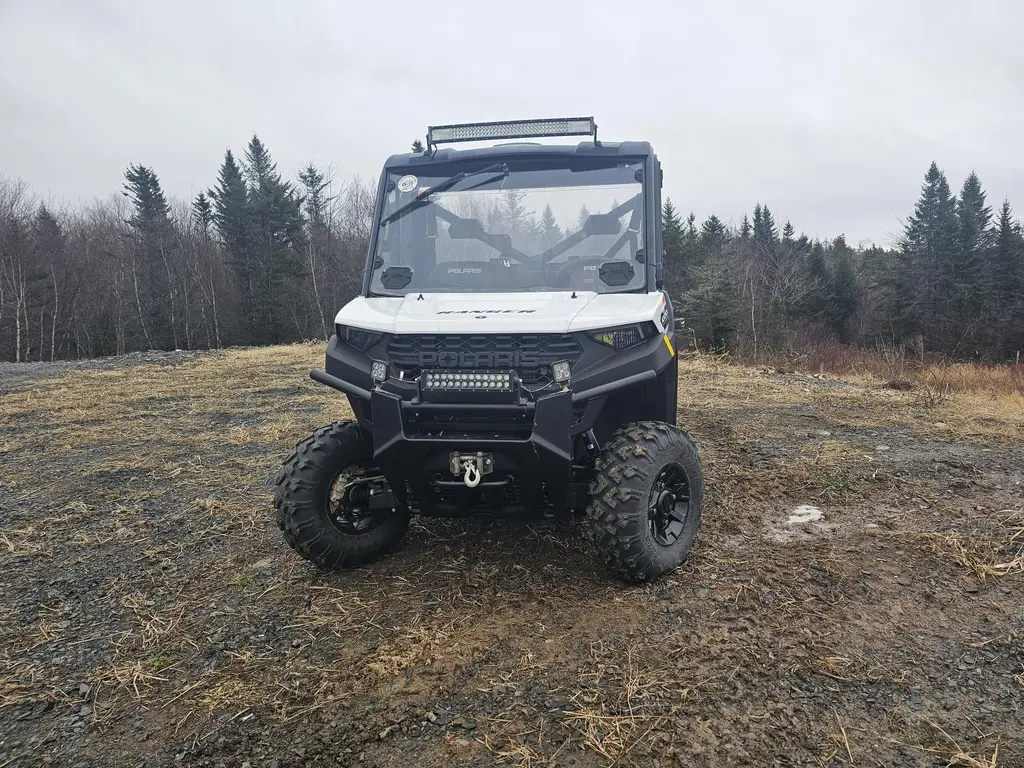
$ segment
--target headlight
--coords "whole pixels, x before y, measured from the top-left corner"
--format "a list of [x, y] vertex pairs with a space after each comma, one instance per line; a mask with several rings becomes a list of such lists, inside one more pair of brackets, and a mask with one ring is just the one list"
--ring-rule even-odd
[[336, 333], [339, 339], [345, 342], [354, 348], [364, 352], [381, 340], [384, 333], [340, 325], [336, 325]]
[[642, 323], [595, 331], [591, 331], [590, 335], [597, 341], [620, 350], [632, 347], [658, 335], [657, 329], [653, 322]]

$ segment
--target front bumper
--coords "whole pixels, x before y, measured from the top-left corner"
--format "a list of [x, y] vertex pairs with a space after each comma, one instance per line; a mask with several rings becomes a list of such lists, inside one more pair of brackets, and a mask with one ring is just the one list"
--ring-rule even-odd
[[[663, 339], [611, 355], [600, 349], [593, 365], [581, 365], [574, 371], [573, 388], [506, 403], [424, 402], [417, 380], [389, 378], [382, 386], [375, 386], [368, 373], [372, 355], [354, 351], [334, 338], [328, 347], [326, 371], [312, 370], [310, 377], [347, 395], [359, 422], [372, 434], [375, 459], [400, 505], [421, 514], [454, 515], [483, 509], [513, 514], [563, 510], [578, 491], [573, 483], [575, 442], [592, 430], [610, 396], [629, 390], [639, 391], [657, 378], [676, 357]], [[450, 471], [451, 452], [493, 455], [493, 470], [472, 490]]]
[[[397, 394], [376, 390], [371, 393], [372, 427], [375, 460], [388, 481], [399, 503], [422, 514], [457, 514], [475, 506], [513, 513], [552, 507], [559, 509], [565, 506], [572, 466], [572, 424], [574, 416], [571, 392], [565, 391], [542, 397], [529, 410], [521, 406], [486, 406], [480, 409], [497, 415], [521, 408], [524, 419], [533, 411], [529, 435], [523, 438], [492, 433], [457, 433], [445, 435], [417, 432], [410, 428], [406, 415], [415, 416], [427, 406], [404, 401]], [[449, 454], [454, 451], [493, 454], [494, 467], [477, 488], [469, 489], [449, 471]]]

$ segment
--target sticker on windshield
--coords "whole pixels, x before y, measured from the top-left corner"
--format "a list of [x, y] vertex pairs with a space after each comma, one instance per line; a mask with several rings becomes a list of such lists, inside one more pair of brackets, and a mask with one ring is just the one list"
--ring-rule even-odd
[[398, 189], [403, 193], [407, 193], [413, 190], [418, 185], [418, 178], [414, 175], [406, 175], [399, 180], [397, 184]]

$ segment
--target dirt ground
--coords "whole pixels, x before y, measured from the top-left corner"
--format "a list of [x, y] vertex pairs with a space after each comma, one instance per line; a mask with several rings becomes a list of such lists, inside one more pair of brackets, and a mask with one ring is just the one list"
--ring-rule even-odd
[[688, 564], [655, 584], [632, 588], [599, 571], [577, 524], [421, 520], [396, 552], [370, 568], [320, 575], [283, 545], [269, 501], [277, 465], [293, 443], [315, 427], [349, 415], [342, 398], [306, 378], [323, 347], [303, 345], [205, 354], [153, 354], [91, 363], [0, 367], [0, 766], [421, 766], [1024, 765], [1024, 399], [886, 390], [876, 383], [775, 374], [698, 359], [681, 363], [679, 421], [700, 443], [708, 492], [702, 529]]

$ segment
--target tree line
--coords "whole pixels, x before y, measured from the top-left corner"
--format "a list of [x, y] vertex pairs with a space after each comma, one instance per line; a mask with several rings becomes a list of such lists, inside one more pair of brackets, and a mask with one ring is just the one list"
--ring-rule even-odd
[[735, 227], [728, 227], [714, 214], [698, 226], [693, 214], [684, 220], [670, 200], [664, 204], [663, 217], [667, 288], [687, 322], [693, 343], [705, 349], [728, 350], [756, 360], [780, 352], [798, 356], [826, 343], [901, 347], [922, 358], [926, 356], [993, 361], [1019, 360], [1024, 344], [1024, 233], [1007, 200], [994, 214], [977, 175], [972, 172], [963, 183], [959, 196], [953, 195], [946, 176], [933, 161], [926, 174], [919, 199], [895, 248], [853, 248], [842, 235], [830, 240], [813, 240], [798, 234], [788, 220], [780, 227], [769, 206], [760, 204]]
[[[0, 176], [0, 360], [27, 361], [100, 356], [149, 349], [194, 349], [277, 343], [330, 336], [334, 312], [360, 290], [375, 195], [374, 186], [357, 179], [337, 184], [329, 171], [309, 163], [292, 182], [280, 174], [266, 146], [254, 135], [240, 158], [228, 149], [212, 186], [187, 202], [168, 199], [153, 168], [134, 164], [126, 168], [122, 193], [75, 210], [39, 201], [25, 183]], [[1014, 359], [1024, 346], [1024, 234], [1007, 201], [994, 214], [976, 174], [970, 174], [956, 197], [942, 171], [933, 162], [896, 248], [854, 248], [841, 235], [830, 240], [810, 240], [760, 202], [734, 226], [713, 215], [698, 225], [693, 213], [684, 219], [669, 199], [663, 210], [666, 285], [697, 346], [759, 359], [781, 352], [797, 352], [822, 342], [904, 345], [924, 354], [997, 361]], [[548, 209], [534, 227], [545, 241], [559, 239], [560, 231]], [[504, 217], [519, 217], [518, 199], [504, 200]]]
[[25, 183], [0, 176], [0, 360], [27, 361], [90, 357], [153, 349], [194, 349], [273, 343], [328, 336], [332, 325], [330, 318], [360, 288], [375, 188], [357, 178], [337, 184], [327, 170], [309, 164], [294, 182], [283, 179], [263, 142], [254, 135], [240, 160], [228, 149], [213, 186], [188, 202], [169, 200], [153, 168], [131, 164], [125, 172], [122, 192], [77, 210], [38, 201]]

